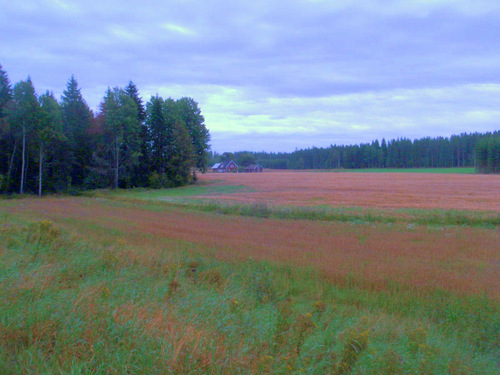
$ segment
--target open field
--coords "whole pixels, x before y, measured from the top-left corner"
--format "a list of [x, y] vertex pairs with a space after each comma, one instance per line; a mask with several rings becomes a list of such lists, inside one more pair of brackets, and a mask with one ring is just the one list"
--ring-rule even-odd
[[[322, 205], [337, 206], [354, 206], [382, 208], [409, 208], [471, 210], [500, 212], [500, 176], [496, 175], [425, 174], [409, 173], [318, 173], [291, 171], [272, 171], [262, 174], [226, 174], [208, 173], [199, 177], [202, 182], [216, 182], [222, 185], [246, 186], [249, 190], [226, 195], [216, 194], [213, 198], [247, 203], [264, 202], [275, 205], [312, 206]], [[210, 198], [205, 194], [204, 198]]]
[[[499, 215], [498, 178], [483, 179], [472, 176], [447, 175], [435, 180], [429, 175], [420, 175], [431, 187], [407, 174], [387, 180], [377, 175], [287, 172], [257, 175], [203, 175], [200, 185], [177, 189], [98, 192], [89, 197], [55, 197], [0, 200], [0, 373], [300, 373], [335, 374], [354, 373], [497, 374], [500, 362], [500, 233], [491, 218]], [[361, 185], [340, 206], [357, 214], [311, 220], [273, 217], [274, 207], [297, 206], [303, 214], [325, 209], [330, 195], [338, 195], [350, 184]], [[433, 220], [411, 221], [436, 215], [436, 205], [424, 206], [428, 196], [437, 197], [437, 186], [449, 186], [453, 196], [442, 196], [444, 213], [462, 196], [469, 197], [460, 214], [471, 219], [457, 226], [449, 215], [437, 226]], [[404, 206], [401, 195], [390, 196], [389, 188], [408, 194], [408, 202]], [[220, 205], [238, 203], [240, 211], [223, 210]], [[204, 210], [205, 201], [214, 201], [215, 210]], [[367, 194], [366, 207], [355, 200]], [[386, 197], [385, 205], [379, 205], [375, 197]], [[490, 203], [486, 209], [481, 200], [488, 198]], [[316, 205], [314, 196], [326, 198]], [[328, 209], [340, 209], [333, 204]]]
[[355, 169], [341, 169], [333, 170], [331, 171], [346, 173], [410, 173], [443, 174], [476, 174], [475, 168], [471, 167], [454, 167], [452, 168], [377, 168]]

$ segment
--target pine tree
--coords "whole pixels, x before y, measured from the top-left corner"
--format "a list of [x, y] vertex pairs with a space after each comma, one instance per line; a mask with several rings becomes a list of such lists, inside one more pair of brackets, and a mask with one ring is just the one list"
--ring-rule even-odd
[[62, 178], [66, 180], [66, 185], [81, 186], [87, 174], [92, 153], [88, 131], [93, 115], [87, 104], [83, 98], [80, 89], [74, 76], [71, 76], [61, 98], [62, 111], [63, 115], [63, 131], [67, 140], [67, 144], [61, 155], [66, 162], [61, 168]]

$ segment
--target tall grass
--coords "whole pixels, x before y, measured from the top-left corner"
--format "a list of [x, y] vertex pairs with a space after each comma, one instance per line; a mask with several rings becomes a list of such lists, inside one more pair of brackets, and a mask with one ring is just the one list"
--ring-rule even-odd
[[301, 219], [340, 222], [379, 223], [393, 223], [397, 222], [439, 226], [474, 226], [495, 227], [500, 225], [500, 214], [492, 212], [481, 212], [437, 209], [433, 210], [413, 209], [381, 209], [357, 207], [339, 207], [323, 206], [309, 207], [275, 206], [264, 203], [242, 204], [229, 203], [216, 201], [192, 201], [187, 203], [178, 203], [179, 206], [193, 208], [201, 211], [222, 213], [228, 215], [236, 215], [265, 218], [286, 219]]
[[454, 373], [496, 374], [497, 370], [500, 318], [498, 303], [483, 296], [458, 297], [451, 293], [436, 290], [421, 294], [397, 286], [381, 291], [369, 291], [359, 287], [355, 278], [338, 283], [311, 268], [250, 260], [230, 263], [205, 255], [218, 249], [208, 249], [203, 253], [192, 252], [190, 243], [166, 243], [162, 251], [146, 256], [148, 244], [131, 245], [117, 232], [104, 241], [97, 237], [84, 240], [63, 230], [48, 220], [32, 222], [4, 215], [0, 223], [0, 373], [12, 374], [27, 373], [227, 373]]

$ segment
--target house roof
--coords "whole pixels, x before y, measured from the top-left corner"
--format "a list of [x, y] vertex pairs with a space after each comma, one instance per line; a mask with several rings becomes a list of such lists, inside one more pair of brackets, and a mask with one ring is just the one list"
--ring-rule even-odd
[[239, 166], [232, 160], [228, 162], [215, 163], [212, 168], [213, 169], [221, 169], [228, 168], [226, 167], [232, 163], [237, 167]]
[[259, 164], [252, 164], [244, 168], [247, 169], [254, 169], [259, 168], [257, 167], [264, 168]]

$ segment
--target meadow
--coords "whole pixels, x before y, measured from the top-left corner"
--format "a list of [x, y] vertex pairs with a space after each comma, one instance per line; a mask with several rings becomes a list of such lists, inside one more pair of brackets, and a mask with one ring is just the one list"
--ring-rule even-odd
[[499, 176], [444, 174], [271, 172], [253, 175], [201, 175], [196, 186], [165, 190], [96, 191], [79, 197], [3, 199], [0, 206], [0, 373], [103, 373], [206, 373], [419, 374], [497, 374], [500, 361], [500, 221]]

